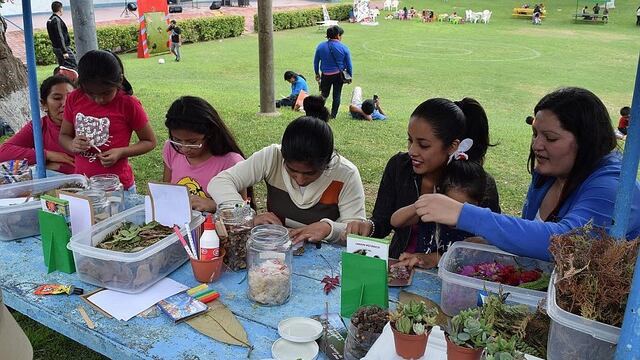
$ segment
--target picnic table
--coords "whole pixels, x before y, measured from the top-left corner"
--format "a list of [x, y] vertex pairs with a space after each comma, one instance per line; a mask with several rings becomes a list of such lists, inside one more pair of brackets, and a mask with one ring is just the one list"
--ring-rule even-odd
[[608, 14], [602, 14], [584, 13], [586, 14], [580, 13], [576, 13], [573, 17], [575, 22], [579, 22], [600, 23], [607, 23], [608, 21]]
[[[156, 317], [144, 318], [138, 316], [126, 322], [108, 318], [91, 308], [77, 296], [37, 296], [32, 293], [38, 285], [45, 283], [69, 284], [82, 288], [87, 292], [94, 290], [95, 286], [80, 281], [77, 275], [58, 272], [48, 274], [44, 264], [40, 236], [0, 243], [0, 254], [4, 254], [0, 266], [0, 284], [6, 305], [50, 328], [108, 357], [122, 359], [239, 359], [247, 357], [248, 349], [224, 344], [203, 335], [184, 323], [175, 324], [161, 312]], [[262, 359], [271, 358], [271, 345], [278, 339], [277, 326], [282, 319], [295, 316], [309, 316], [323, 314], [325, 310], [325, 301], [329, 301], [329, 313], [340, 313], [340, 288], [333, 290], [329, 295], [325, 295], [321, 281], [325, 275], [332, 275], [327, 260], [337, 276], [340, 269], [340, 257], [344, 248], [325, 244], [320, 250], [311, 245], [306, 245], [304, 254], [293, 259], [292, 295], [289, 301], [282, 306], [266, 307], [254, 305], [246, 296], [247, 282], [245, 278], [246, 271], [224, 273], [219, 280], [211, 285], [222, 295], [220, 299], [238, 318], [244, 327], [254, 348], [249, 358]], [[441, 282], [434, 271], [417, 271], [412, 285], [406, 289], [440, 303]], [[197, 286], [188, 262], [168, 276], [188, 286]], [[82, 306], [95, 324], [95, 329], [89, 329], [78, 312], [78, 306]], [[397, 300], [401, 288], [389, 288], [390, 301]], [[321, 352], [320, 359], [325, 359]]]
[[[521, 8], [514, 8], [512, 14], [513, 17], [529, 18], [528, 19], [532, 18], [533, 14], [535, 8], [523, 8], [519, 7]], [[545, 18], [546, 14], [546, 10], [541, 8], [541, 12], [540, 16], [541, 18]]]

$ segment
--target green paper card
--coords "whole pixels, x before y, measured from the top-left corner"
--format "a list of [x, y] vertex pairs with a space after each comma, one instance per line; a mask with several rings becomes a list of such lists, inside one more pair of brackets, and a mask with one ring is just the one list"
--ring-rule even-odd
[[342, 257], [341, 309], [341, 315], [345, 317], [350, 317], [360, 306], [367, 305], [378, 305], [385, 309], [388, 308], [387, 264], [385, 260], [370, 257], [358, 254], [343, 252]]
[[73, 255], [71, 251], [67, 249], [67, 245], [70, 239], [71, 235], [68, 224], [63, 216], [40, 210], [38, 214], [41, 233], [44, 259], [45, 264], [48, 269], [48, 273], [55, 271], [61, 271], [67, 273], [74, 273], [76, 270]]

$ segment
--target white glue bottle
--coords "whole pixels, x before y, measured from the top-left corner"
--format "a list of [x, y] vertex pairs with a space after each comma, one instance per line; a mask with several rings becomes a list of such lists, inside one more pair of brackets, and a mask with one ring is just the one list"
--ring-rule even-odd
[[213, 215], [209, 214], [204, 224], [204, 230], [200, 238], [200, 260], [205, 261], [211, 260], [219, 256], [220, 252], [219, 250], [220, 242], [219, 238], [215, 229], [215, 224], [213, 221], [212, 216]]

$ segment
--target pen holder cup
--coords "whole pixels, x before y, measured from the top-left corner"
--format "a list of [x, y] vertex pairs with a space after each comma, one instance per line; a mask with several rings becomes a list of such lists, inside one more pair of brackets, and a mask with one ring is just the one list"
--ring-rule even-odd
[[209, 283], [214, 281], [218, 279], [224, 270], [224, 266], [223, 261], [225, 254], [225, 250], [222, 248], [220, 248], [220, 256], [217, 257], [211, 260], [199, 260], [191, 258], [190, 260], [194, 276], [199, 282], [204, 283]]

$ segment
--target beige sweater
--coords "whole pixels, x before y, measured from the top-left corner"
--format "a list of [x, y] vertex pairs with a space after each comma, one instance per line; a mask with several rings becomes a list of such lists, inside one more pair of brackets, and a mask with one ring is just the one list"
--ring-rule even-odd
[[285, 225], [295, 227], [294, 223], [309, 224], [319, 221], [328, 222], [333, 229], [325, 240], [331, 242], [337, 241], [346, 229], [346, 222], [353, 220], [364, 220], [366, 216], [365, 211], [365, 195], [358, 170], [350, 161], [339, 155], [335, 156], [321, 176], [302, 191], [286, 171], [279, 144], [273, 144], [258, 151], [247, 159], [220, 173], [209, 182], [207, 190], [217, 204], [229, 201], [242, 201], [238, 192], [263, 180], [267, 183], [267, 210], [276, 214]]

